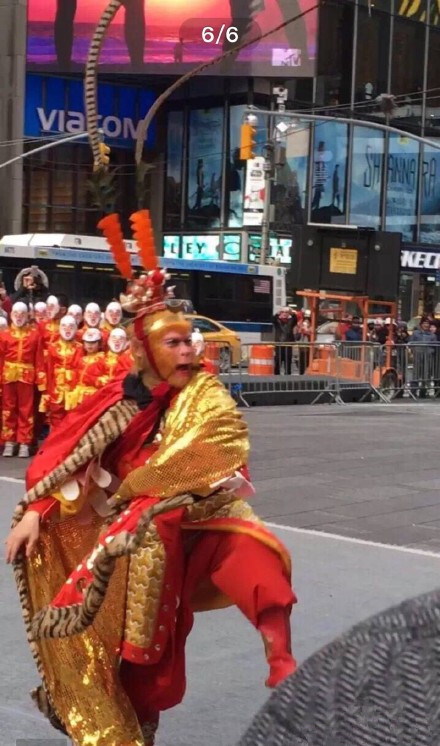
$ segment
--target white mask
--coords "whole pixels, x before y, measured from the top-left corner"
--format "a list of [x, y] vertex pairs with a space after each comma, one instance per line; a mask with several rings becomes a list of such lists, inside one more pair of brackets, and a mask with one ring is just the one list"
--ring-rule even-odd
[[58, 300], [56, 296], [50, 295], [47, 299], [47, 315], [50, 320], [54, 320], [57, 315], [58, 315], [60, 310], [60, 306]]
[[82, 321], [83, 314], [81, 306], [77, 304], [72, 304], [68, 309], [68, 315], [73, 317], [75, 320], [77, 325], [80, 326], [79, 325]]
[[122, 308], [119, 302], [113, 301], [107, 305], [105, 312], [105, 318], [108, 323], [113, 326], [117, 326], [121, 322], [122, 316]]
[[74, 317], [70, 315], [66, 315], [61, 319], [60, 324], [60, 330], [59, 328], [61, 338], [65, 341], [72, 341], [76, 335], [77, 329], [77, 325]]
[[11, 316], [12, 322], [15, 327], [20, 328], [26, 325], [28, 321], [29, 315], [28, 308], [25, 303], [19, 301], [15, 303], [12, 307]]
[[119, 354], [125, 350], [127, 345], [127, 336], [125, 330], [119, 328], [113, 330], [110, 334], [108, 340], [108, 345], [111, 351], [116, 354]]
[[47, 307], [46, 303], [40, 301], [35, 304], [33, 309], [35, 321], [39, 322], [43, 321], [47, 319]]
[[84, 316], [86, 322], [89, 327], [98, 327], [101, 319], [101, 312], [100, 308], [98, 304], [92, 302], [87, 305], [85, 309]]

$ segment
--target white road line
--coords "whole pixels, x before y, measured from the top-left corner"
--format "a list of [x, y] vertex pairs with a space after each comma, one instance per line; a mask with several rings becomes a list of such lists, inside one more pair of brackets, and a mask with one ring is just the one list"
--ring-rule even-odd
[[360, 545], [403, 552], [404, 553], [440, 559], [440, 551], [438, 552], [390, 544], [386, 544], [378, 542], [325, 532], [312, 529], [307, 529], [282, 525], [265, 521], [265, 525], [278, 530], [284, 530], [288, 532], [306, 535], [314, 537], [339, 541]]
[[[409, 554], [431, 557], [440, 559], [440, 552], [419, 549], [412, 547], [408, 547], [372, 541], [336, 534], [321, 531], [312, 529], [307, 529], [283, 525], [270, 522], [265, 522], [266, 525], [272, 528], [289, 532], [301, 534], [319, 538], [347, 542], [354, 544], [380, 548], [403, 552]], [[13, 483], [24, 484], [26, 480], [17, 478], [0, 476], [0, 481]]]

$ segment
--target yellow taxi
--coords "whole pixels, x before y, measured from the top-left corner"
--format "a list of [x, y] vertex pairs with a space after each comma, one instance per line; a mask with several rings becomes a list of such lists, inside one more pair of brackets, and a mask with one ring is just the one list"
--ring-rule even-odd
[[220, 348], [220, 371], [227, 372], [232, 365], [238, 365], [241, 360], [241, 341], [237, 334], [220, 323], [209, 318], [196, 314], [186, 314], [186, 318], [191, 322], [193, 330], [198, 329], [202, 334], [206, 342], [212, 342], [217, 344]]

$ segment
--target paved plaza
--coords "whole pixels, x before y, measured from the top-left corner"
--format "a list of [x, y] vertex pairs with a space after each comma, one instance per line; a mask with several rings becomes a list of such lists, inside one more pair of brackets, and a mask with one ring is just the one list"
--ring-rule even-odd
[[[438, 463], [440, 408], [434, 404], [411, 404], [257, 408], [246, 412], [253, 443], [251, 471], [258, 492], [254, 505], [292, 552], [294, 568], [294, 582], [299, 601], [292, 618], [294, 649], [300, 662], [354, 623], [398, 601], [436, 587], [440, 581], [440, 470]], [[234, 746], [253, 714], [269, 695], [263, 684], [267, 669], [259, 636], [234, 609], [199, 615], [188, 644], [188, 692], [183, 704], [163, 716], [158, 746]], [[30, 703], [28, 691], [38, 680], [25, 642], [11, 569], [0, 561], [1, 613], [0, 746], [20, 744], [56, 746], [67, 745], [39, 716]], [[1, 460], [0, 465], [0, 522], [2, 535], [6, 534], [14, 504], [23, 490], [24, 463]]]

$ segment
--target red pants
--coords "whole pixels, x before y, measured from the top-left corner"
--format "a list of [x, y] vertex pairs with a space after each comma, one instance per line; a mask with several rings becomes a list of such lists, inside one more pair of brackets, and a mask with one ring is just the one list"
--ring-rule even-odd
[[192, 626], [191, 600], [198, 586], [209, 578], [243, 613], [255, 627], [259, 628], [259, 616], [271, 609], [284, 610], [287, 617], [296, 598], [283, 569], [280, 557], [264, 544], [244, 534], [209, 531], [201, 535], [187, 560], [184, 584], [175, 638], [168, 646], [161, 661], [151, 666], [136, 665], [125, 660], [121, 662], [120, 675], [122, 683], [133, 705], [140, 723], [157, 721], [159, 711], [170, 705], [163, 706], [166, 696], [157, 698], [157, 683], [166, 678], [174, 704], [182, 699], [185, 691], [185, 663], [184, 650], [186, 638]]
[[21, 382], [3, 383], [2, 439], [2, 440], [21, 444], [31, 444], [33, 439], [34, 423], [34, 385]]
[[58, 404], [50, 403], [48, 413], [48, 417], [51, 430], [60, 423], [66, 415], [66, 411], [63, 404]]

